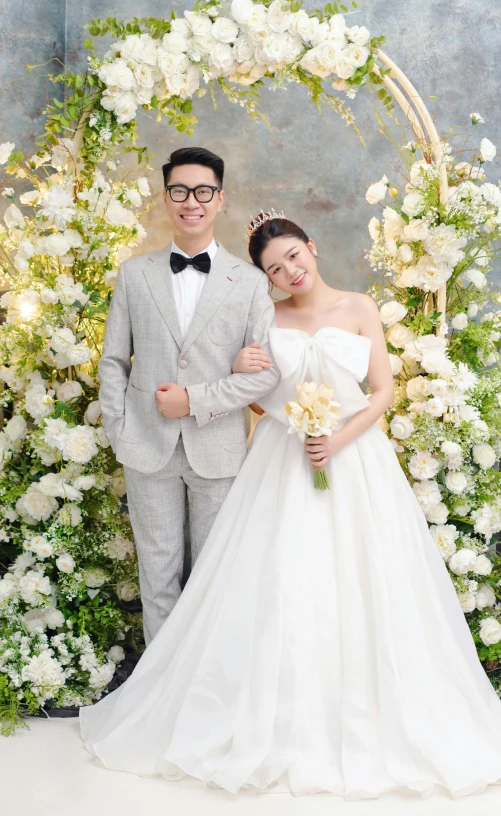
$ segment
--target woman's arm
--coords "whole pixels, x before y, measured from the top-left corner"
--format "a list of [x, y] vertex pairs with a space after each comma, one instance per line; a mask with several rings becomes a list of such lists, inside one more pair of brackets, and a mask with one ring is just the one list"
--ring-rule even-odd
[[370, 405], [353, 416], [340, 431], [333, 433], [331, 437], [326, 436], [305, 440], [306, 451], [316, 468], [322, 469], [329, 459], [373, 425], [393, 403], [395, 395], [394, 382], [381, 321], [376, 304], [369, 296], [356, 294], [356, 308], [360, 318], [360, 334], [372, 339], [372, 344], [368, 374], [368, 379], [371, 390], [369, 398]]

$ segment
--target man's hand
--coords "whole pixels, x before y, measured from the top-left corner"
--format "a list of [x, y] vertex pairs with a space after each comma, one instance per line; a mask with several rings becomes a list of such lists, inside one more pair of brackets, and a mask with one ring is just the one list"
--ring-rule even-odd
[[156, 390], [156, 395], [158, 410], [167, 418], [179, 418], [190, 414], [190, 406], [189, 397], [186, 389], [181, 387], [174, 383], [161, 383]]

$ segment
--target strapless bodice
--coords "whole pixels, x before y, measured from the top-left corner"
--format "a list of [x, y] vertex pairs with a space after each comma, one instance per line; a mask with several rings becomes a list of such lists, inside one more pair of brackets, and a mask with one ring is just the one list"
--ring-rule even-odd
[[296, 385], [305, 381], [324, 383], [334, 390], [334, 399], [341, 404], [340, 419], [345, 420], [366, 407], [369, 403], [359, 385], [367, 375], [372, 341], [368, 338], [336, 327], [323, 327], [312, 336], [301, 330], [275, 327], [270, 330], [269, 339], [275, 362], [281, 373], [281, 379], [274, 391], [259, 400], [260, 405], [268, 414], [288, 426], [288, 421], [284, 410], [285, 402], [295, 399]]

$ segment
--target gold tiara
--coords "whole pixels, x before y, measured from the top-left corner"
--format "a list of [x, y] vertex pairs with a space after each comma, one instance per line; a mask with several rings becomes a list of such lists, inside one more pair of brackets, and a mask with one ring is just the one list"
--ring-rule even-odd
[[257, 218], [253, 218], [248, 226], [246, 231], [246, 235], [250, 238], [266, 221], [277, 219], [285, 219], [286, 217], [282, 210], [279, 214], [272, 208], [270, 212], [261, 212]]

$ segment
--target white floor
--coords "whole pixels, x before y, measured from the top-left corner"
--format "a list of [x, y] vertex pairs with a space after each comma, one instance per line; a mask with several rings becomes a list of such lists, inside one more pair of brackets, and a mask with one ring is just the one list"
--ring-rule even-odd
[[440, 795], [425, 799], [393, 794], [377, 800], [346, 802], [329, 795], [295, 798], [283, 794], [265, 795], [243, 794], [235, 797], [192, 781], [170, 783], [160, 779], [143, 779], [127, 774], [111, 772], [96, 766], [81, 746], [77, 720], [36, 720], [29, 720], [30, 730], [24, 730], [9, 738], [0, 737], [0, 809], [2, 816], [96, 816], [210, 816], [372, 816], [479, 816], [498, 816], [501, 812], [501, 786], [487, 789], [483, 794], [458, 800]]

